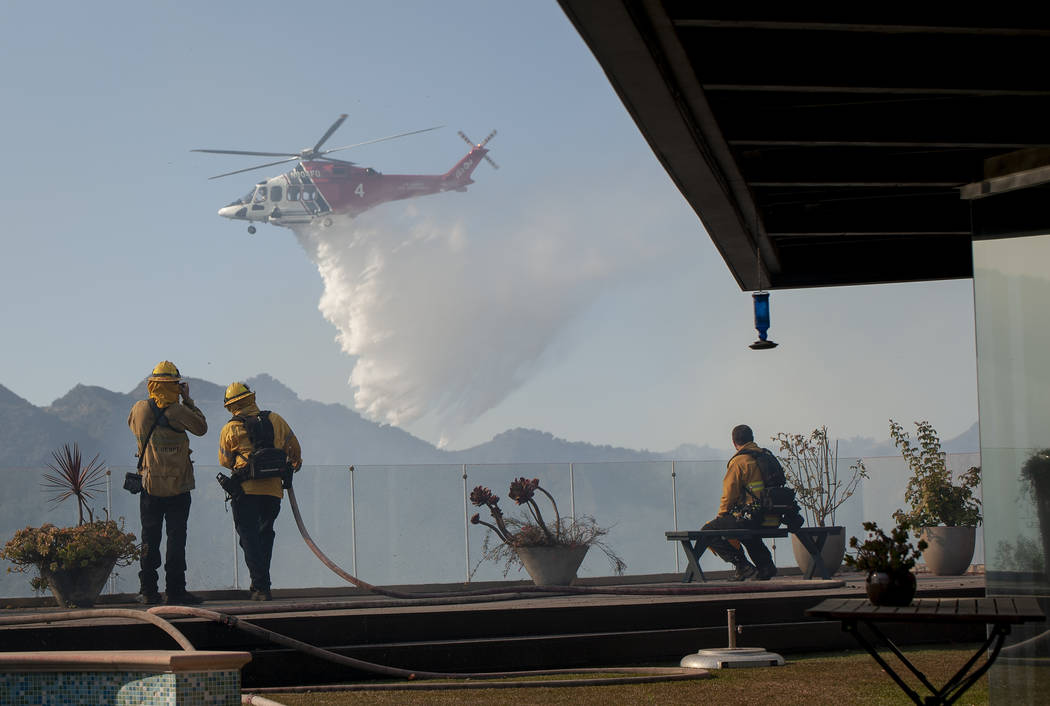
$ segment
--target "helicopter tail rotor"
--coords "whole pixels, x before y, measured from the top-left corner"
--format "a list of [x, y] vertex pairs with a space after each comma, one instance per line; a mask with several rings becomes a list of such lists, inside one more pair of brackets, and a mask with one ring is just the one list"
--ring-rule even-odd
[[[457, 133], [463, 140], [473, 148], [484, 148], [491, 139], [498, 133], [495, 129], [491, 131], [482, 142], [476, 144], [461, 130]], [[482, 156], [493, 168], [498, 170], [499, 167], [487, 154]]]

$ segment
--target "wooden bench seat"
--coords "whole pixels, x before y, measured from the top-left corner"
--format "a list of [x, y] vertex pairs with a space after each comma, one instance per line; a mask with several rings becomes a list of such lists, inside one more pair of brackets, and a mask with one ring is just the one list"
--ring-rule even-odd
[[718, 537], [740, 540], [754, 538], [786, 538], [791, 534], [795, 534], [814, 560], [803, 575], [803, 579], [811, 579], [816, 575], [824, 579], [829, 579], [830, 575], [822, 560], [821, 552], [829, 534], [837, 532], [838, 528], [822, 527], [802, 527], [792, 531], [785, 527], [772, 528], [695, 530], [664, 532], [668, 541], [680, 541], [688, 560], [688, 566], [683, 576], [683, 582], [689, 582], [696, 578], [702, 581], [707, 581], [699, 564], [700, 558], [712, 540]]

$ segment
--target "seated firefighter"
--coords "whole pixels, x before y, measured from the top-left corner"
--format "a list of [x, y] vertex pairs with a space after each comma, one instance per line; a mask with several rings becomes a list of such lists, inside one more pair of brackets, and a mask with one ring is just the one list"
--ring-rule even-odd
[[275, 412], [259, 410], [254, 392], [243, 382], [234, 382], [227, 387], [223, 404], [232, 416], [220, 432], [219, 461], [223, 466], [233, 471], [232, 477], [219, 476], [219, 482], [230, 496], [234, 522], [251, 580], [251, 600], [264, 601], [272, 600], [270, 567], [275, 536], [274, 525], [279, 512], [284, 488], [291, 488], [292, 474], [302, 466], [300, 443], [285, 420]]
[[[801, 526], [803, 521], [791, 489], [783, 487], [785, 482], [783, 470], [773, 453], [756, 445], [752, 430], [748, 425], [739, 425], [732, 430], [732, 440], [737, 453], [728, 461], [718, 516], [704, 525], [702, 530], [776, 528], [782, 523], [793, 529]], [[768, 580], [778, 573], [769, 550], [759, 536], [737, 542], [721, 537], [709, 542], [709, 548], [718, 556], [736, 568], [731, 580]], [[747, 560], [740, 544], [745, 547], [754, 564]]]

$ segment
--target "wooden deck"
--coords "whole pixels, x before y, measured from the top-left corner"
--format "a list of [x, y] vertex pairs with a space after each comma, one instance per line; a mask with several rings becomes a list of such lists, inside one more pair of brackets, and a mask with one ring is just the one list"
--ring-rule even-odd
[[[462, 585], [447, 586], [448, 598], [421, 602], [388, 599], [352, 589], [275, 590], [272, 603], [247, 602], [245, 591], [203, 592], [205, 609], [231, 615], [265, 629], [362, 660], [420, 670], [443, 671], [482, 671], [642, 664], [675, 666], [684, 655], [703, 649], [727, 646], [727, 609], [736, 609], [740, 647], [759, 646], [784, 654], [854, 648], [836, 620], [809, 618], [804, 612], [829, 598], [862, 598], [864, 584], [859, 574], [847, 574], [829, 581], [803, 581], [800, 576], [782, 576], [768, 582], [730, 583], [710, 571], [705, 593], [690, 595], [513, 595], [511, 599], [469, 602], [453, 595]], [[194, 618], [173, 621], [198, 650], [249, 650], [254, 656], [242, 674], [247, 687], [283, 685], [291, 674], [300, 683], [329, 683], [373, 678], [369, 674], [318, 660], [210, 621]], [[173, 640], [154, 626], [111, 618], [72, 622], [28, 625], [0, 625], [0, 651], [130, 649], [173, 649]], [[919, 597], [984, 597], [984, 576], [919, 577]], [[902, 645], [982, 641], [984, 625], [942, 625], [915, 635], [893, 633]], [[589, 580], [582, 583], [683, 588], [679, 573], [656, 576]], [[59, 608], [25, 605], [0, 611], [0, 617], [9, 620], [32, 614], [60, 612]], [[129, 596], [106, 597], [103, 607], [132, 607]], [[415, 588], [431, 591], [435, 586]]]

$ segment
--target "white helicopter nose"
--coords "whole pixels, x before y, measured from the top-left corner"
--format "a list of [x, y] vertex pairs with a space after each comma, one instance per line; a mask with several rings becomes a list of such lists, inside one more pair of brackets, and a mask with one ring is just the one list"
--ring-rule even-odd
[[219, 209], [217, 214], [226, 218], [234, 218], [237, 211], [239, 207], [230, 205]]

